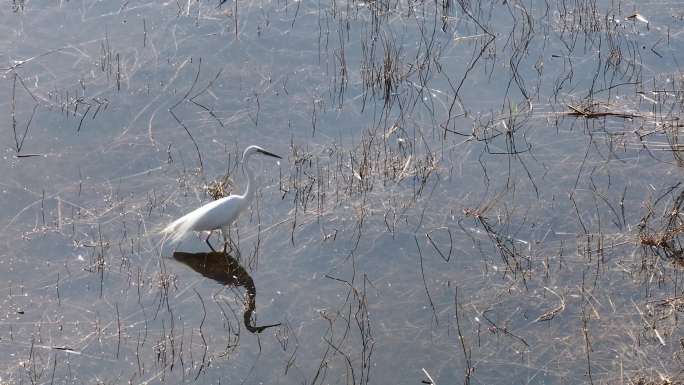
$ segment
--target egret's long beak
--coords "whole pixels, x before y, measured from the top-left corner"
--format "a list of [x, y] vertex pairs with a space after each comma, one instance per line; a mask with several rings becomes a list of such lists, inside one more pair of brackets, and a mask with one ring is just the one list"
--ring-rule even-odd
[[257, 149], [257, 153], [258, 152], [265, 155], [281, 159], [283, 158], [280, 156], [269, 152], [261, 149]]

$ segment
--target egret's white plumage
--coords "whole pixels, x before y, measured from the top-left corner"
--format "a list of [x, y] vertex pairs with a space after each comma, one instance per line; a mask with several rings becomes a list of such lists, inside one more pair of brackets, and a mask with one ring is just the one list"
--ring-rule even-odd
[[242, 166], [248, 179], [247, 185], [243, 194], [239, 195], [235, 194], [213, 201], [202, 206], [174, 221], [161, 231], [171, 242], [177, 242], [189, 232], [194, 231], [209, 231], [220, 229], [226, 234], [228, 226], [232, 224], [241, 212], [248, 207], [254, 196], [254, 192], [256, 187], [253, 172], [249, 166], [248, 162], [251, 155], [258, 153], [278, 158], [282, 157], [269, 152], [258, 146], [253, 145], [245, 148], [242, 159]]

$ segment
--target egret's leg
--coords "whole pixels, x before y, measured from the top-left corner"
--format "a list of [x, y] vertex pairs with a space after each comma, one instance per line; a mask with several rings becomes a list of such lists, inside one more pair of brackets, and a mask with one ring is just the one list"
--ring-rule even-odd
[[240, 258], [239, 249], [236, 244], [232, 241], [230, 230], [230, 226], [226, 226], [221, 229], [223, 235], [224, 245], [224, 253], [228, 253], [229, 255], [233, 256], [238, 259]]
[[[238, 245], [235, 243], [230, 235], [230, 232], [228, 232], [228, 238], [229, 246], [231, 250], [231, 254], [237, 259], [239, 260], [241, 255], [240, 256], [240, 251]], [[230, 231], [230, 227], [228, 227], [228, 231]]]
[[212, 252], [216, 252], [216, 251], [211, 244], [209, 240], [212, 234], [213, 234], [213, 230], [210, 230], [208, 235], [207, 236], [205, 240], [206, 243], [212, 251]]
[[224, 244], [223, 247], [223, 253], [226, 254], [227, 252], [228, 240], [227, 240], [229, 235], [228, 232], [229, 231], [227, 227], [223, 227], [225, 228], [221, 228], [221, 232], [223, 239]]

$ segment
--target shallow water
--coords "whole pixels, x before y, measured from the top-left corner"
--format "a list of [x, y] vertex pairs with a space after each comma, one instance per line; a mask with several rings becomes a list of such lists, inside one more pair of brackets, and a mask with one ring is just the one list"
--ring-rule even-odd
[[[255, 2], [70, 2], [55, 4], [7, 3], [0, 13], [0, 56], [5, 92], [0, 93], [3, 110], [0, 217], [0, 356], [0, 383], [383, 383], [414, 384], [431, 379], [436, 383], [612, 383], [681, 381], [682, 335], [677, 318], [682, 309], [678, 197], [682, 192], [679, 134], [683, 80], [679, 70], [683, 22], [682, 11], [663, 3], [575, 3]], [[245, 180], [235, 161], [248, 144], [258, 144], [284, 157], [279, 164], [267, 158], [255, 162], [261, 189], [250, 210], [241, 216], [231, 236], [239, 245], [241, 270], [254, 282], [256, 310], [247, 325], [281, 324], [252, 334], [244, 322], [246, 287], [177, 261], [174, 250], [200, 254], [209, 248], [195, 236], [177, 245], [164, 244], [157, 231], [173, 219], [211, 199], [205, 187], [228, 174], [233, 190], [240, 191]], [[647, 235], [667, 240], [653, 247]]]

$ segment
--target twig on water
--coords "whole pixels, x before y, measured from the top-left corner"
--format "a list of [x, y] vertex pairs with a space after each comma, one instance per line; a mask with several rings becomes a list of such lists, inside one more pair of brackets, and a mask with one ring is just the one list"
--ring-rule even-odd
[[183, 97], [172, 106], [169, 108], [169, 112], [178, 123], [178, 124], [182, 126], [190, 138], [195, 148], [197, 153], [200, 166], [200, 170], [203, 171], [203, 163], [200, 151], [197, 143], [193, 136], [190, 132], [187, 126], [178, 117], [174, 112], [174, 109], [178, 107], [181, 103], [187, 100], [190, 94], [194, 89], [198, 81], [200, 75], [201, 69], [201, 57], [199, 60], [198, 69], [194, 80], [191, 86]]
[[458, 287], [456, 287], [454, 296], [455, 314], [457, 330], [460, 344], [461, 345], [466, 363], [464, 383], [466, 385], [470, 385], [470, 377], [474, 370], [472, 367], [471, 353], [466, 347], [465, 343], [465, 339], [462, 333], [460, 325], [460, 320], [458, 310], [459, 305], [458, 302]]
[[418, 236], [414, 236], [415, 242], [419, 253], [420, 263], [421, 275], [428, 299], [433, 313], [433, 317], [437, 326], [439, 323], [438, 318], [435, 306], [432, 299], [426, 282], [423, 265], [423, 258], [422, 254], [417, 237]]

